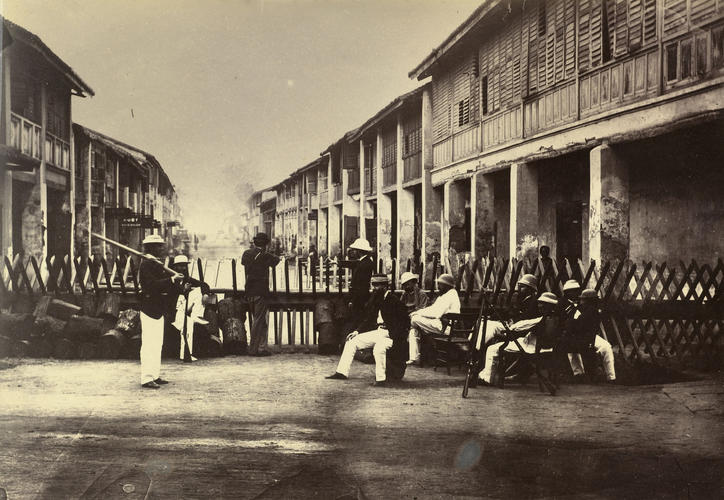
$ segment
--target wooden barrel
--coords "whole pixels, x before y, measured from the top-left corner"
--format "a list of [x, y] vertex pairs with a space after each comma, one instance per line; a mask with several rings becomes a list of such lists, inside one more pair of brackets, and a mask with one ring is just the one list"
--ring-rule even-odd
[[77, 344], [70, 339], [63, 337], [54, 339], [53, 346], [53, 357], [57, 359], [74, 359], [77, 357], [78, 349]]
[[120, 295], [113, 293], [105, 293], [103, 297], [99, 300], [95, 312], [95, 316], [102, 317], [106, 316], [114, 319], [118, 318], [120, 311]]
[[126, 348], [127, 340], [123, 334], [117, 330], [113, 329], [100, 336], [98, 343], [98, 354], [101, 359], [118, 359], [122, 354]]
[[81, 314], [91, 316], [95, 314], [97, 306], [97, 296], [93, 293], [85, 293], [87, 294], [78, 295], [75, 300], [77, 301], [81, 310], [79, 313], [73, 313], [76, 314]]
[[140, 355], [140, 351], [142, 340], [140, 333], [129, 338], [126, 347], [126, 358], [131, 359], [139, 359]]
[[224, 324], [222, 331], [224, 336], [223, 349], [224, 354], [239, 355], [246, 354], [247, 350], [247, 337], [245, 328], [242, 320], [235, 318], [229, 318]]
[[318, 354], [336, 354], [339, 350], [339, 340], [337, 335], [338, 331], [333, 322], [326, 322], [316, 326], [319, 332], [318, 339]]

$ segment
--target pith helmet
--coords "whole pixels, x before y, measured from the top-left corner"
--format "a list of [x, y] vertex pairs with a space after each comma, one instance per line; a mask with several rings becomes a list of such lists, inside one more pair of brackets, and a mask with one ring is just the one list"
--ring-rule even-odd
[[580, 286], [578, 282], [575, 280], [570, 279], [566, 281], [563, 287], [563, 291], [565, 292], [571, 290], [580, 290]]
[[174, 258], [173, 263], [174, 265], [181, 264], [188, 264], [189, 260], [187, 256], [182, 254], [178, 255]]
[[454, 279], [452, 275], [447, 273], [439, 276], [436, 280], [438, 284], [444, 284], [452, 288], [456, 287], [455, 286], [455, 282]]
[[165, 243], [164, 239], [159, 235], [157, 234], [153, 234], [146, 237], [145, 237], [142, 243], [143, 245], [156, 244], [165, 244]]
[[537, 298], [538, 302], [545, 303], [553, 305], [557, 305], [558, 304], [558, 300], [555, 294], [554, 294], [550, 292], [545, 292], [539, 297]]
[[518, 284], [520, 285], [521, 284], [537, 290], [538, 282], [537, 277], [531, 274], [525, 274], [519, 279]]
[[593, 301], [598, 299], [598, 295], [596, 291], [592, 289], [586, 289], [581, 292], [580, 300], [589, 300]]
[[400, 282], [401, 286], [402, 285], [412, 280], [419, 280], [419, 276], [416, 274], [409, 272], [404, 272], [401, 277]]
[[350, 246], [349, 248], [367, 252], [372, 252], [373, 250], [369, 243], [366, 239], [361, 238], [357, 238]]

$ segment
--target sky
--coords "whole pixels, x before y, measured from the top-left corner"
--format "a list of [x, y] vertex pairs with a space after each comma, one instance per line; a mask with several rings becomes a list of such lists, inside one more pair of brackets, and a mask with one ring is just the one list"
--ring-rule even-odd
[[173, 0], [140, 1], [136, 0], [0, 0], [0, 8], [6, 17], [36, 34], [96, 92], [94, 98], [73, 98], [73, 121], [149, 152], [159, 160], [179, 192], [184, 224], [194, 232], [215, 232], [223, 220], [240, 212], [241, 201], [234, 196], [234, 187], [248, 181], [258, 190], [281, 181], [291, 172], [317, 158], [319, 153], [349, 130], [356, 128], [397, 96], [420, 85], [406, 75], [472, 13], [482, 0], [275, 0], [271, 1]]

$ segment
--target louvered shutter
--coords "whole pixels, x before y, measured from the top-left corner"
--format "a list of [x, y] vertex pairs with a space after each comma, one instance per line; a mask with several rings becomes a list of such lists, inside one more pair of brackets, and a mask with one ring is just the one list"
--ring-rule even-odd
[[552, 2], [546, 9], [546, 20], [545, 18], [546, 27], [546, 85], [551, 86], [555, 84], [556, 45], [555, 20], [555, 11], [556, 3]]
[[663, 35], [668, 36], [677, 33], [686, 27], [687, 23], [687, 0], [663, 0], [664, 4]]
[[580, 71], [585, 71], [589, 68], [590, 62], [590, 0], [579, 0], [579, 7], [578, 21], [579, 29], [578, 52], [578, 63]]
[[555, 49], [555, 82], [557, 83], [563, 80], [564, 76], [565, 50], [565, 44], [564, 40], [565, 30], [565, 5], [564, 0], [557, 0], [555, 7], [554, 29]]
[[529, 78], [528, 79], [528, 87], [531, 93], [533, 93], [539, 88], [538, 83], [538, 39], [537, 16], [537, 7], [527, 8], [526, 23], [526, 27], [528, 38], [528, 56], [527, 65]]
[[433, 77], [433, 136], [435, 142], [449, 135], [449, 116], [450, 102], [449, 75], [445, 74], [440, 74], [439, 78]]
[[594, 0], [591, 10], [590, 23], [590, 48], [591, 66], [596, 67], [600, 65], [601, 61], [601, 25], [602, 21], [601, 4], [597, 1]]
[[643, 5], [643, 42], [645, 45], [657, 40], [657, 17], [656, 0], [644, 0]]
[[627, 13], [627, 0], [617, 0], [615, 7], [615, 43], [614, 56], [617, 57], [626, 54], [628, 47], [628, 36]]
[[[716, 6], [716, 0], [690, 0], [691, 2], [690, 13], [692, 25], [698, 25], [706, 21], [711, 18], [711, 16], [715, 14]], [[720, 3], [724, 3], [721, 0]]]
[[569, 78], [573, 76], [575, 72], [575, 53], [576, 49], [575, 44], [575, 0], [566, 0], [565, 9], [565, 78]]
[[642, 0], [629, 0], [628, 9], [628, 44], [631, 49], [640, 47], [642, 43]]

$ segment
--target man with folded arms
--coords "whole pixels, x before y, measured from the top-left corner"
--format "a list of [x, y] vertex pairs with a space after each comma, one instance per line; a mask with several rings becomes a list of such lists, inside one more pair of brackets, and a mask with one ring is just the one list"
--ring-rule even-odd
[[409, 358], [406, 364], [410, 365], [419, 361], [419, 344], [421, 335], [442, 334], [442, 325], [441, 318], [444, 314], [451, 313], [460, 313], [460, 303], [458, 293], [456, 289], [453, 276], [449, 274], [443, 274], [437, 278], [438, 288], [441, 294], [432, 305], [413, 312], [410, 316], [411, 327], [408, 340], [409, 342]]

